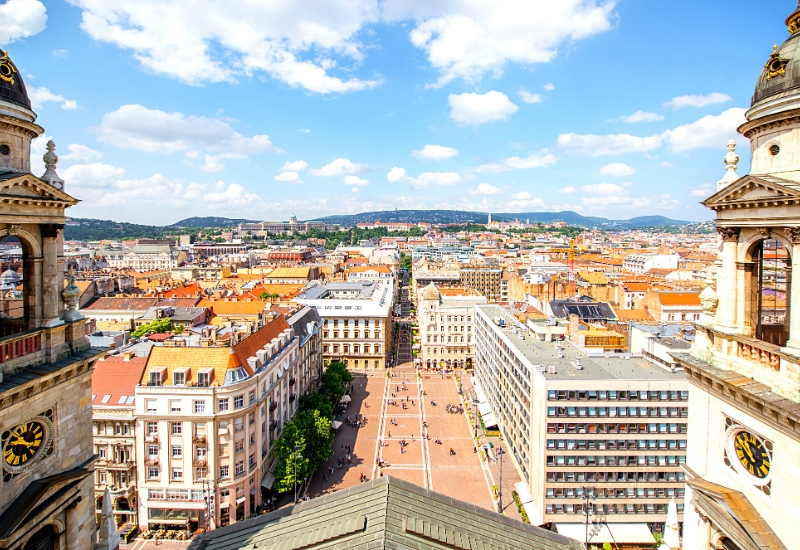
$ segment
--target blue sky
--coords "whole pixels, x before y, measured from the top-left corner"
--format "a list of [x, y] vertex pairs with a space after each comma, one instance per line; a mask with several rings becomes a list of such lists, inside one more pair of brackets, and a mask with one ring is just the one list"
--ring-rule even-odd
[[[162, 0], [0, 0], [0, 42], [21, 70], [47, 137], [58, 143], [59, 171], [70, 193], [83, 201], [71, 215], [165, 225], [194, 214], [281, 220], [295, 212], [301, 219], [390, 208], [445, 208], [500, 212], [570, 210], [617, 219], [654, 214], [701, 221], [712, 217], [698, 202], [709, 195], [724, 172], [722, 159], [749, 102], [757, 78], [773, 47], [789, 37], [783, 21], [796, 6], [792, 0], [751, 3], [743, 0], [616, 0], [276, 0], [272, 1]], [[739, 137], [740, 175], [749, 168], [749, 146]], [[45, 139], [35, 142], [37, 174]]]

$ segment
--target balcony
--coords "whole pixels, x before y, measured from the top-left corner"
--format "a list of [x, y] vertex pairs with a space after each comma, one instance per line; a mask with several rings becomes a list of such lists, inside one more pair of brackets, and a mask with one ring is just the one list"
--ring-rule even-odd
[[4, 365], [4, 370], [32, 362], [36, 359], [35, 354], [41, 354], [43, 360], [42, 347], [44, 329], [34, 329], [14, 334], [0, 338], [0, 364]]
[[269, 406], [269, 410], [270, 412], [274, 412], [278, 407], [278, 406], [277, 402], [271, 402]]
[[159, 442], [159, 438], [157, 434], [147, 434], [145, 438], [145, 442], [150, 443], [157, 443]]
[[159, 461], [158, 457], [147, 457], [144, 463], [148, 466], [155, 466], [159, 465]]
[[105, 464], [104, 468], [108, 470], [115, 470], [126, 471], [134, 468], [136, 463], [129, 461], [125, 461], [121, 462], [111, 459]]
[[205, 459], [195, 459], [193, 462], [193, 466], [196, 467], [207, 467], [207, 460]]
[[289, 397], [289, 402], [294, 402], [296, 399], [296, 394], [291, 394]]
[[278, 426], [278, 422], [276, 421], [272, 421], [271, 423], [270, 421], [269, 427], [270, 431], [274, 431]]
[[289, 386], [292, 386], [296, 384], [296, 378], [293, 377], [289, 379]]
[[198, 444], [205, 444], [207, 440], [205, 436], [194, 435], [192, 439], [193, 443]]

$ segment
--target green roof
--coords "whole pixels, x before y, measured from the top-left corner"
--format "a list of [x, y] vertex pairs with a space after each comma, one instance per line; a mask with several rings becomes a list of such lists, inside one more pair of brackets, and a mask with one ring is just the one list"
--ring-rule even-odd
[[245, 521], [199, 535], [189, 546], [189, 550], [247, 549], [252, 550], [292, 550], [325, 548], [414, 549], [514, 550], [519, 549], [542, 550], [576, 550], [584, 548], [580, 542], [552, 532], [520, 522], [479, 507], [423, 488], [393, 477], [387, 476]]

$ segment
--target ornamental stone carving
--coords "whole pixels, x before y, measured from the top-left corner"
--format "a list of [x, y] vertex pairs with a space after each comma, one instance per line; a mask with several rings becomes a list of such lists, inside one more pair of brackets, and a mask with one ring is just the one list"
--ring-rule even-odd
[[703, 310], [703, 322], [708, 325], [714, 325], [714, 317], [719, 301], [718, 296], [713, 286], [714, 281], [710, 274], [706, 281], [706, 286], [699, 296], [700, 303]]
[[63, 316], [65, 321], [72, 322], [83, 319], [83, 316], [77, 311], [79, 306], [80, 290], [78, 286], [74, 283], [76, 278], [74, 269], [70, 267], [67, 278], [68, 284], [61, 293], [67, 310]]
[[784, 228], [784, 232], [793, 244], [800, 244], [800, 227], [788, 227]]
[[725, 164], [726, 170], [724, 177], [717, 183], [717, 192], [739, 179], [739, 177], [736, 171], [739, 159], [739, 156], [735, 153], [736, 143], [734, 140], [730, 140], [727, 145], [728, 152], [723, 159]]
[[724, 242], [738, 242], [739, 238], [740, 228], [736, 227], [717, 227], [717, 232], [721, 234]]
[[757, 228], [757, 231], [761, 238], [765, 240], [770, 238], [771, 233], [769, 229], [761, 227], [762, 228]]

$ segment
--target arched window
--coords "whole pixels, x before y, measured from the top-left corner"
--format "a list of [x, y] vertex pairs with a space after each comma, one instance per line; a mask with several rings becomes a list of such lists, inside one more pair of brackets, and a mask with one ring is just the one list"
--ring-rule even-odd
[[750, 278], [749, 316], [754, 338], [779, 346], [784, 346], [789, 338], [789, 308], [791, 261], [789, 252], [782, 242], [775, 239], [766, 239], [755, 245], [751, 255], [753, 268]]
[[25, 278], [23, 272], [24, 253], [22, 244], [17, 237], [7, 236], [0, 240], [0, 322], [2, 326], [1, 336], [9, 335], [26, 330], [24, 323], [25, 314], [24, 291]]
[[55, 550], [56, 536], [52, 526], [50, 525], [46, 525], [36, 532], [24, 547], [24, 550]]

